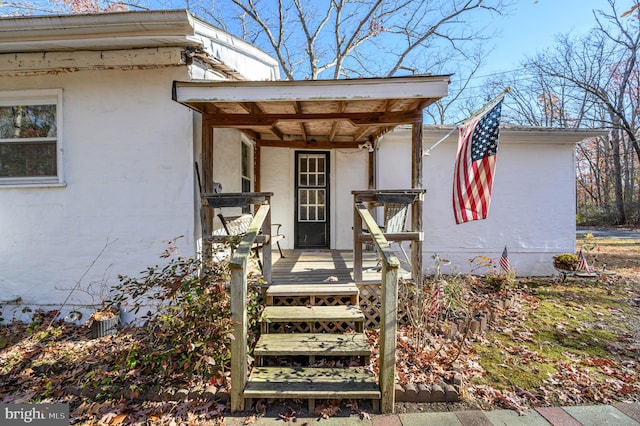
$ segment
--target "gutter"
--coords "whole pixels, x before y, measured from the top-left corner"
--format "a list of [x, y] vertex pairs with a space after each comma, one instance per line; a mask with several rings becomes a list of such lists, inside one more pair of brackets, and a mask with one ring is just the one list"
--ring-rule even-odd
[[94, 14], [42, 16], [34, 17], [22, 17], [0, 18], [0, 44], [13, 41], [33, 41], [79, 39], [86, 39], [108, 37], [120, 37], [130, 35], [144, 36], [149, 35], [182, 36], [194, 33], [194, 21], [192, 16], [185, 10], [162, 11], [122, 12]]

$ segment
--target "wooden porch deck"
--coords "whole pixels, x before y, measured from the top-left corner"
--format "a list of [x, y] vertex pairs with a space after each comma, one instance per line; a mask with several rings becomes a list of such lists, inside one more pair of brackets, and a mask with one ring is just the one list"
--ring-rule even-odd
[[[353, 251], [349, 250], [310, 249], [304, 250], [284, 250], [285, 258], [281, 258], [277, 250], [272, 252], [273, 259], [272, 280], [273, 284], [306, 284], [311, 283], [338, 284], [353, 283]], [[377, 270], [377, 252], [364, 252], [363, 257], [363, 278], [362, 283], [381, 283], [381, 272]], [[401, 278], [410, 278], [412, 273], [401, 268], [399, 274]]]

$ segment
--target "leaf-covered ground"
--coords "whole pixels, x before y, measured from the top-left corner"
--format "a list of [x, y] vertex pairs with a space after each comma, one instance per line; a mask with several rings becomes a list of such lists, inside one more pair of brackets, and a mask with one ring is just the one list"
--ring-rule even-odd
[[[587, 254], [588, 260], [601, 270], [604, 263], [614, 275], [604, 274], [592, 279], [569, 278], [565, 283], [558, 278], [520, 279], [515, 290], [520, 295], [517, 303], [503, 312], [484, 334], [469, 337], [464, 344], [437, 336], [430, 343], [432, 349], [418, 352], [411, 346], [410, 330], [399, 330], [398, 381], [405, 383], [426, 383], [443, 378], [449, 381], [456, 368], [463, 376], [466, 390], [465, 399], [484, 408], [502, 407], [519, 410], [529, 406], [563, 405], [640, 400], [640, 241], [593, 239]], [[150, 421], [156, 424], [223, 424], [228, 409], [225, 396], [228, 391], [226, 377], [195, 380], [186, 375], [173, 375], [169, 381], [153, 374], [143, 373], [138, 364], [140, 335], [144, 330], [121, 330], [117, 336], [94, 339], [88, 338], [88, 328], [56, 322], [49, 326], [50, 318], [40, 314], [29, 324], [11, 324], [0, 326], [0, 402], [69, 402], [74, 424], [133, 424]], [[481, 289], [472, 295], [477, 298], [495, 298], [495, 294]], [[328, 405], [325, 410], [331, 415], [340, 408]], [[288, 407], [280, 415], [295, 417]]]

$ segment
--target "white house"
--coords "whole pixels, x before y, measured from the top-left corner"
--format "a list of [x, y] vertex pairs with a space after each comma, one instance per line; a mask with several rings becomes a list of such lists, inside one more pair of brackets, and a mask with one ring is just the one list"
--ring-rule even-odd
[[[428, 270], [433, 252], [449, 258], [462, 271], [468, 270], [468, 258], [479, 254], [497, 258], [506, 244], [520, 275], [552, 274], [551, 255], [575, 250], [575, 187], [574, 144], [594, 132], [502, 128], [492, 207], [489, 219], [455, 226], [451, 210], [451, 191], [456, 137], [451, 137], [425, 158], [416, 149], [426, 149], [447, 130], [422, 126], [422, 108], [447, 94], [448, 75], [324, 82], [280, 82], [277, 62], [260, 50], [196, 18], [184, 11], [154, 11], [90, 15], [0, 18], [0, 300], [5, 318], [18, 314], [25, 305], [57, 310], [75, 285], [92, 286], [93, 297], [117, 281], [117, 274], [134, 275], [161, 261], [160, 256], [172, 241], [183, 256], [198, 256], [209, 218], [201, 205], [200, 192], [213, 192], [217, 182], [224, 192], [272, 191], [272, 222], [282, 224], [283, 248], [353, 250], [353, 190], [415, 188], [420, 181], [426, 190], [422, 207], [423, 244], [417, 246]], [[74, 293], [63, 313], [93, 301], [86, 294]], [[312, 192], [302, 183], [315, 182]], [[423, 164], [422, 174], [417, 169], [418, 158]], [[414, 126], [396, 126], [410, 121]]]
[[[171, 100], [173, 80], [250, 78], [257, 80], [279, 79], [278, 63], [262, 51], [182, 11], [147, 12], [10, 18], [0, 18], [0, 295], [6, 311], [20, 311], [23, 305], [57, 309], [80, 279], [82, 288], [92, 284], [93, 298], [99, 298], [102, 286], [116, 283], [118, 274], [135, 274], [159, 262], [169, 240], [176, 238], [181, 255], [196, 256], [199, 224], [198, 186], [194, 166], [199, 157], [199, 116]], [[91, 300], [77, 291], [66, 309]], [[223, 137], [240, 149], [240, 133], [236, 131]], [[228, 159], [240, 168], [239, 156]], [[21, 300], [21, 304], [12, 307], [5, 302]]]

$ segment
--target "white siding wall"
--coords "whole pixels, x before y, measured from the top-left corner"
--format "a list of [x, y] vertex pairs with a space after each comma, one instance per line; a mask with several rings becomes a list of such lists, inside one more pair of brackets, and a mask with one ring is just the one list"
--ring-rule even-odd
[[[193, 127], [192, 112], [171, 100], [171, 81], [187, 78], [186, 67], [151, 70], [121, 70], [87, 71], [0, 79], [0, 90], [41, 89], [63, 88], [64, 164], [67, 187], [58, 188], [0, 188], [0, 284], [2, 301], [19, 296], [27, 304], [59, 306], [75, 283], [89, 270], [82, 282], [83, 287], [93, 282], [117, 283], [117, 274], [136, 274], [161, 261], [159, 256], [167, 246], [166, 241], [179, 236], [178, 246], [182, 255], [192, 256], [195, 247]], [[90, 266], [108, 242], [108, 246], [97, 262]], [[80, 303], [83, 295], [79, 293], [70, 300]]]
[[[453, 217], [451, 196], [454, 163], [458, 140], [455, 134], [433, 150], [430, 156], [424, 157], [424, 187], [427, 191], [425, 196], [423, 224], [425, 236], [423, 246], [425, 270], [431, 271], [431, 256], [434, 252], [452, 261], [451, 271], [444, 269], [445, 274], [455, 270], [466, 273], [470, 271], [469, 259], [475, 256], [487, 256], [498, 260], [506, 244], [512, 266], [516, 268], [519, 275], [549, 275], [554, 273], [552, 258], [554, 254], [575, 251], [575, 174], [573, 144], [525, 143], [509, 139], [503, 131], [501, 135], [491, 206], [488, 219], [456, 225]], [[401, 130], [384, 137], [380, 150], [379, 188], [392, 189], [410, 186], [410, 131]]]

